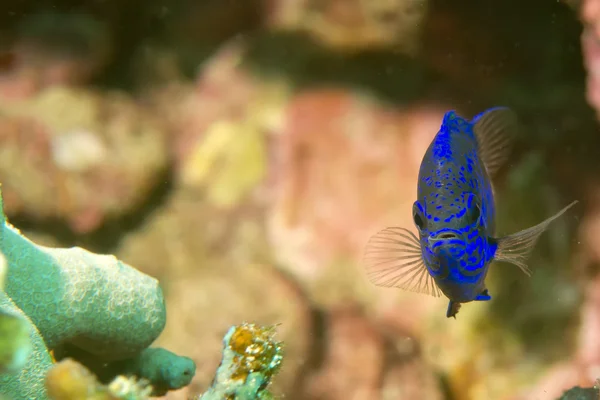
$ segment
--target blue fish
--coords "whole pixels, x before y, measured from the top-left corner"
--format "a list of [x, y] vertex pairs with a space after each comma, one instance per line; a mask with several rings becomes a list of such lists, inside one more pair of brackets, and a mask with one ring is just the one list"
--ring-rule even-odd
[[504, 237], [496, 237], [496, 211], [492, 178], [507, 159], [511, 148], [512, 139], [518, 130], [517, 116], [507, 107], [495, 107], [482, 112], [469, 121], [450, 111], [444, 115], [441, 127], [422, 159], [418, 179], [417, 198], [412, 207], [413, 220], [419, 235], [401, 227], [389, 227], [371, 236], [365, 250], [364, 264], [371, 282], [379, 286], [394, 287], [439, 297], [443, 294], [449, 299], [447, 317], [455, 317], [461, 304], [473, 301], [489, 301], [491, 297], [485, 284], [485, 279], [492, 261], [512, 263], [530, 277], [531, 273], [526, 262], [539, 237], [552, 222], [578, 202], [573, 202], [551, 217], [532, 227]]

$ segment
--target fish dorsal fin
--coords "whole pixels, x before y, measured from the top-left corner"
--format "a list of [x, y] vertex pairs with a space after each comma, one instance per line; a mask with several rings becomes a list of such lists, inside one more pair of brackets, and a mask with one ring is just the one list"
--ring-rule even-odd
[[377, 286], [400, 288], [407, 291], [428, 294], [435, 297], [440, 297], [442, 293], [429, 273], [423, 261], [420, 243], [415, 234], [405, 228], [389, 227], [374, 234], [367, 243], [364, 254], [363, 263], [370, 281]]
[[526, 263], [529, 256], [541, 234], [547, 229], [550, 224], [578, 202], [574, 201], [557, 213], [538, 224], [532, 227], [497, 240], [498, 246], [493, 260], [511, 263], [517, 266], [526, 274], [530, 276], [531, 272]]
[[490, 177], [493, 177], [509, 156], [512, 146], [513, 139], [517, 132], [518, 128], [518, 121], [515, 113], [507, 107], [496, 107], [487, 110], [477, 115], [472, 119], [473, 129], [478, 144], [479, 152], [479, 156], [485, 166]]

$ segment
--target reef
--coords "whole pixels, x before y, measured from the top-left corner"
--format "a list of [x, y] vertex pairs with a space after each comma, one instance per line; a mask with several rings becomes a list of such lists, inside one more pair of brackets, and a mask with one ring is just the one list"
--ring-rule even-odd
[[79, 363], [71, 359], [66, 359], [53, 366], [47, 374], [46, 385], [49, 395], [52, 400], [79, 400], [83, 399], [90, 400], [146, 400], [152, 393], [152, 387], [144, 380], [139, 380], [121, 375], [117, 377], [108, 385], [102, 385], [89, 370]]
[[[90, 2], [59, 0], [50, 13], [33, 0], [5, 1], [0, 7], [0, 94], [0, 172], [5, 215], [34, 242], [52, 247], [79, 246], [98, 253], [112, 254], [129, 265], [73, 249], [63, 250], [87, 266], [109, 263], [117, 286], [139, 276], [127, 266], [135, 266], [149, 293], [145, 300], [76, 302], [79, 308], [151, 309], [147, 317], [160, 315], [163, 300], [170, 323], [144, 331], [148, 339], [131, 347], [103, 328], [79, 344], [78, 326], [55, 328], [46, 318], [46, 292], [13, 283], [28, 275], [63, 275], [52, 248], [46, 263], [23, 267], [7, 254], [8, 277], [5, 291], [0, 291], [0, 329], [14, 339], [0, 356], [4, 374], [29, 376], [23, 397], [34, 399], [49, 370], [93, 377], [88, 386], [105, 397], [116, 378], [125, 386], [148, 382], [139, 392], [183, 400], [203, 392], [213, 398], [231, 382], [259, 395], [253, 380], [229, 378], [232, 349], [220, 346], [227, 329], [247, 320], [264, 327], [280, 322], [276, 337], [285, 343], [285, 363], [267, 390], [289, 399], [316, 398], [323, 400], [368, 399], [558, 399], [567, 388], [592, 386], [600, 364], [600, 168], [597, 159], [600, 140], [596, 113], [600, 108], [600, 0], [533, 1], [526, 7], [517, 1], [329, 0]], [[413, 226], [411, 214], [420, 162], [447, 109], [469, 117], [495, 104], [513, 108], [525, 126], [509, 162], [496, 181], [499, 235], [533, 225], [571, 200], [581, 200], [581, 208], [544, 235], [531, 259], [533, 278], [500, 264], [491, 268], [488, 283], [494, 301], [471, 305], [457, 321], [445, 321], [445, 300], [370, 286], [359, 263], [370, 234], [386, 226]], [[89, 282], [71, 282], [66, 271], [64, 280], [50, 278], [44, 285], [93, 287]], [[3, 233], [24, 248], [31, 245], [1, 224]], [[94, 267], [82, 267], [81, 277], [98, 273]], [[56, 314], [82, 312], [61, 305]]]
[[272, 378], [280, 369], [283, 358], [283, 344], [274, 340], [275, 327], [260, 327], [256, 325], [247, 323], [231, 327], [223, 339], [223, 355], [214, 380], [208, 391], [195, 399], [198, 400], [219, 400], [223, 399], [232, 400], [264, 400], [273, 398], [271, 393], [268, 389]]
[[[165, 327], [166, 309], [162, 291], [157, 280], [122, 262], [113, 256], [96, 254], [81, 248], [50, 248], [38, 245], [29, 240], [7, 221], [5, 215], [0, 211], [0, 252], [5, 259], [6, 269], [4, 288], [0, 293], [1, 330], [4, 334], [0, 341], [3, 345], [2, 356], [2, 373], [0, 377], [0, 393], [16, 400], [33, 398], [42, 400], [48, 398], [44, 385], [44, 379], [52, 364], [51, 351], [59, 360], [76, 353], [91, 370], [102, 368], [103, 375], [113, 378], [122, 373], [145, 379], [158, 389], [152, 394], [159, 394], [188, 385], [195, 372], [195, 365], [191, 359], [178, 356], [165, 350], [149, 348]], [[24, 338], [24, 330], [29, 331], [29, 341]], [[0, 210], [2, 206], [0, 193]]]

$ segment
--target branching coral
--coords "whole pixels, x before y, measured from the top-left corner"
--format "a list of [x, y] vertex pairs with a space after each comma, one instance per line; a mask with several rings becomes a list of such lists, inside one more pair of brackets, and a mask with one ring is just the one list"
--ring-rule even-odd
[[[259, 327], [253, 324], [243, 324], [230, 328], [224, 338], [223, 358], [211, 387], [206, 393], [194, 399], [199, 400], [263, 400], [272, 399], [272, 394], [267, 390], [272, 378], [280, 368], [282, 360], [282, 344], [273, 340], [274, 327]], [[76, 361], [68, 358], [51, 367], [45, 382], [51, 400], [145, 400], [161, 390], [154, 385], [149, 385], [146, 379], [139, 380], [120, 375], [104, 386], [92, 372]], [[123, 371], [143, 370], [146, 366], [155, 364], [155, 359], [173, 360], [168, 351], [161, 349], [146, 349], [146, 357], [140, 357], [137, 363], [129, 363]], [[155, 382], [166, 382], [175, 378], [166, 379], [166, 375], [157, 379], [154, 375], [157, 371], [146, 374], [154, 377]], [[164, 366], [163, 371], [173, 368], [168, 362]]]
[[[160, 395], [189, 384], [195, 373], [196, 366], [190, 358], [179, 356], [164, 349], [148, 347], [163, 330], [166, 320], [164, 298], [158, 282], [111, 256], [95, 254], [80, 248], [57, 249], [40, 246], [30, 241], [5, 220], [0, 193], [0, 268], [0, 281], [4, 286], [0, 293], [0, 396], [7, 395], [11, 400], [46, 399], [66, 400], [77, 399], [105, 400], [126, 399], [134, 400]], [[249, 400], [273, 398], [268, 388], [282, 361], [282, 344], [273, 340], [274, 328], [243, 324], [231, 328], [225, 335], [223, 357], [212, 386], [198, 400], [229, 399]], [[50, 350], [62, 361], [54, 365]]]
[[94, 372], [102, 383], [108, 384], [118, 375], [141, 377], [152, 384], [152, 396], [164, 396], [168, 391], [178, 389], [188, 385], [195, 374], [196, 366], [192, 359], [177, 355], [163, 348], [149, 348], [145, 349], [135, 356], [130, 358], [110, 362], [106, 362], [72, 346], [60, 353], [61, 358], [72, 357]]
[[71, 343], [93, 354], [109, 360], [135, 355], [153, 342], [165, 327], [166, 315], [163, 294], [156, 280], [124, 264], [113, 256], [97, 255], [80, 248], [60, 249], [45, 248], [32, 243], [9, 225], [3, 227], [0, 245], [10, 265], [5, 290], [18, 307], [28, 315], [40, 331], [47, 345], [51, 349], [66, 343]]
[[[32, 330], [31, 322], [18, 313], [11, 312], [5, 308], [0, 311], [0, 373], [12, 372], [20, 370], [24, 365], [26, 360], [30, 355], [33, 349], [30, 334]], [[4, 284], [6, 273], [6, 260], [3, 254], [0, 252], [0, 289], [4, 289]]]
[[[68, 347], [84, 354], [98, 365], [106, 364], [114, 366], [113, 373], [117, 376], [126, 365], [136, 365], [137, 360], [147, 360], [143, 368], [130, 368], [128, 372], [151, 381], [155, 378], [162, 391], [177, 389], [190, 383], [196, 368], [191, 360], [166, 351], [160, 352], [147, 348], [163, 330], [166, 320], [166, 312], [163, 294], [157, 280], [140, 272], [111, 256], [95, 254], [80, 248], [49, 248], [32, 243], [5, 219], [0, 195], [0, 251], [6, 259], [8, 270], [4, 290], [0, 292], [0, 311], [22, 317], [22, 323], [29, 327], [33, 350], [23, 363], [23, 367], [0, 375], [0, 395], [5, 394], [14, 400], [47, 398], [43, 383], [47, 371], [52, 363], [48, 350], [60, 351]], [[121, 360], [126, 364], [111, 364]]]
[[212, 386], [206, 392], [195, 400], [264, 400], [273, 398], [271, 393], [267, 390], [272, 378], [278, 371], [282, 362], [282, 343], [274, 341], [274, 327], [259, 327], [253, 324], [244, 324], [230, 328], [223, 340], [224, 347], [222, 361], [218, 368]]
[[33, 323], [15, 304], [3, 291], [6, 272], [6, 259], [0, 251], [2, 262], [0, 300], [0, 364], [0, 395], [8, 394], [14, 399], [25, 399], [38, 398], [44, 392], [43, 383], [46, 371], [51, 365], [51, 358], [46, 348], [42, 337]]
[[93, 374], [83, 366], [75, 361], [70, 359], [65, 359], [51, 368], [47, 375], [46, 384], [48, 393], [52, 400], [145, 400], [150, 396], [152, 388], [143, 380], [139, 381], [134, 378], [127, 378], [124, 376], [118, 376], [108, 386], [101, 385]]

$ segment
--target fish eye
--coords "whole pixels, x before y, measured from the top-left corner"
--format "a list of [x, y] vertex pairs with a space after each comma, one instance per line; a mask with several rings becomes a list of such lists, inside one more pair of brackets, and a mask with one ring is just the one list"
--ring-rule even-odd
[[479, 204], [475, 204], [472, 210], [472, 215], [471, 213], [472, 221], [474, 222], [478, 221], [481, 215], [481, 210]]
[[423, 230], [425, 227], [425, 222], [423, 218], [422, 214], [418, 206], [416, 201], [413, 206], [413, 220], [415, 224], [418, 228], [419, 230]]

